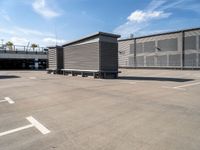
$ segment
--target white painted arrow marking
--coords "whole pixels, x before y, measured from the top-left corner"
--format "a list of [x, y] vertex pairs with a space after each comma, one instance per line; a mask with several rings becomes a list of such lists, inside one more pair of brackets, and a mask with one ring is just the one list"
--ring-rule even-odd
[[46, 134], [50, 133], [50, 130], [49, 130], [35, 119], [31, 116], [26, 118], [26, 119], [32, 124], [28, 125], [14, 129], [0, 133], [0, 137], [3, 136], [17, 132], [23, 130], [33, 127], [34, 127], [40, 131], [41, 133], [45, 135]]
[[6, 102], [6, 101], [10, 104], [14, 104], [15, 103], [11, 98], [7, 97], [5, 97], [4, 100], [0, 100], [0, 104], [2, 102]]

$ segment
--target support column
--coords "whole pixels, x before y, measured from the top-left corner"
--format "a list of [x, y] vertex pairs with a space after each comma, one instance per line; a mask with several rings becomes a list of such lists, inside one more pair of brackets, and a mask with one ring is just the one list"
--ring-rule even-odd
[[136, 54], [136, 39], [134, 37], [134, 67], [136, 68], [137, 67]]
[[39, 66], [37, 57], [34, 61], [35, 70], [38, 70]]

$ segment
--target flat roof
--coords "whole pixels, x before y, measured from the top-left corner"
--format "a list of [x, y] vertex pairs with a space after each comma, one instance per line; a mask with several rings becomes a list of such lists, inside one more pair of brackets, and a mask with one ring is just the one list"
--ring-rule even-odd
[[120, 38], [122, 36], [110, 33], [100, 32], [96, 32], [98, 33], [91, 34], [91, 35], [80, 38], [80, 39], [69, 42], [62, 45], [63, 47], [77, 43], [88, 39], [102, 35], [104, 36], [116, 38]]
[[154, 34], [142, 36], [140, 36], [132, 38], [127, 38], [118, 40], [119, 42], [122, 41], [126, 41], [131, 40], [144, 38], [156, 36], [164, 35], [168, 34], [172, 34], [182, 32], [191, 31], [196, 30], [200, 30], [200, 27], [196, 28], [192, 28], [180, 30], [175, 31], [171, 31], [167, 32]]

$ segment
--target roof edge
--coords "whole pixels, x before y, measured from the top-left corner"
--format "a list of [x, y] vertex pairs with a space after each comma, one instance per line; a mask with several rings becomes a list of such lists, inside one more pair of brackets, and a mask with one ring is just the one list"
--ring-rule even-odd
[[196, 27], [198, 28], [191, 28], [185, 29], [174, 31], [165, 32], [161, 33], [153, 34], [141, 36], [136, 37], [132, 38], [127, 38], [118, 40], [119, 42], [122, 41], [127, 41], [131, 40], [144, 38], [158, 36], [162, 35], [171, 34], [183, 32], [191, 31], [196, 30], [200, 30], [200, 27]]
[[105, 36], [116, 38], [120, 38], [122, 36], [120, 35], [110, 33], [102, 32], [98, 32], [81, 38], [80, 39], [69, 42], [66, 43], [62, 45], [63, 47], [74, 44], [75, 43], [80, 42], [84, 40], [85, 40], [98, 36], [102, 35]]

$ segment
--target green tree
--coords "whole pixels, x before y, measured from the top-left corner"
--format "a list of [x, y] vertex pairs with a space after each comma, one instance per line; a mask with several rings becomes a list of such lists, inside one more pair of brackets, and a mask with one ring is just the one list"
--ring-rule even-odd
[[35, 48], [37, 48], [38, 46], [38, 45], [34, 43], [32, 44], [31, 45], [31, 49], [32, 47], [34, 52]]
[[6, 44], [6, 46], [10, 49], [8, 50], [12, 50], [14, 44], [10, 41], [9, 40]]

